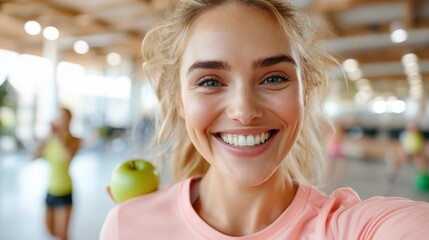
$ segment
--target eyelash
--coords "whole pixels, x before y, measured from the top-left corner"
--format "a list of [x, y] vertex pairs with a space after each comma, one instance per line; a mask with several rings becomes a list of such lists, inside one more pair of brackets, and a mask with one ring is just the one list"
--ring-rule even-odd
[[[214, 88], [222, 86], [223, 84], [215, 78], [210, 76], [206, 76], [208, 77], [204, 77], [196, 82], [197, 87], [198, 86], [210, 88]], [[211, 83], [210, 82], [217, 84], [215, 85], [207, 85], [207, 83]]]
[[[278, 73], [274, 73], [265, 77], [261, 84], [276, 85], [278, 85], [286, 82], [289, 80], [289, 76], [282, 74]], [[219, 87], [224, 85], [221, 82], [215, 78], [211, 76], [207, 76], [200, 79], [196, 82], [196, 85], [200, 87], [213, 88]], [[276, 80], [280, 80], [273, 83], [266, 82], [270, 79], [273, 79], [271, 78], [276, 78]], [[214, 85], [208, 85], [208, 83], [214, 83]]]
[[[283, 74], [275, 73], [273, 74], [271, 74], [264, 78], [264, 81], [263, 79], [262, 84], [276, 85], [281, 84], [288, 81], [289, 80], [289, 76]], [[267, 80], [271, 78], [271, 79], [273, 78], [277, 78], [277, 80], [279, 79], [282, 81], [273, 83], [268, 83]]]

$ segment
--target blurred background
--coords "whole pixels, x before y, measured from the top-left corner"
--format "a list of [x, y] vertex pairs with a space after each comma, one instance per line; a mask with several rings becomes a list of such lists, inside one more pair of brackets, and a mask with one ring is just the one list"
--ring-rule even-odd
[[[104, 218], [114, 204], [105, 191], [114, 166], [125, 159], [146, 154], [146, 139], [152, 128], [150, 113], [157, 105], [153, 89], [141, 81], [140, 45], [145, 33], [157, 23], [164, 12], [173, 6], [175, 0], [0, 0], [0, 239], [10, 240], [31, 239], [50, 239], [44, 227], [44, 205], [49, 169], [44, 160], [29, 161], [39, 141], [49, 134], [51, 121], [58, 117], [58, 106], [66, 106], [73, 112], [72, 133], [83, 140], [83, 145], [71, 166], [70, 170], [74, 183], [74, 206], [70, 226], [70, 239], [97, 239]], [[337, 127], [344, 129], [341, 152], [343, 160], [332, 160], [330, 177], [322, 188], [328, 193], [338, 186], [351, 186], [364, 199], [375, 195], [404, 197], [429, 202], [429, 180], [415, 180], [422, 173], [411, 160], [401, 164], [393, 176], [390, 171], [402, 157], [400, 136], [409, 123], [417, 124], [424, 139], [423, 145], [426, 162], [429, 157], [429, 0], [295, 0], [296, 6], [309, 14], [309, 19], [325, 40], [317, 42], [337, 59], [340, 66], [333, 64], [331, 68], [331, 90], [324, 107]]]

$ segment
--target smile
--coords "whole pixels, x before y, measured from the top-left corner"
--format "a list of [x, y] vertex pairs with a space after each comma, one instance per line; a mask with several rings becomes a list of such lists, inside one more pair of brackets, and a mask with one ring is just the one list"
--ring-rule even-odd
[[265, 142], [273, 136], [273, 131], [275, 130], [271, 130], [264, 133], [252, 135], [229, 134], [225, 134], [221, 133], [219, 135], [223, 142], [224, 142], [232, 146], [241, 147], [249, 147], [263, 144]]

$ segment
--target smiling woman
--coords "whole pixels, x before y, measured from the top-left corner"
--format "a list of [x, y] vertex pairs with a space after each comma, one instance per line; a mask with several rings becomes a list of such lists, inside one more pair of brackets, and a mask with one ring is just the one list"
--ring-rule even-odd
[[[268, 73], [269, 81], [278, 81], [282, 78], [288, 78], [290, 84], [295, 84], [289, 80], [299, 77], [307, 80], [298, 85], [305, 90], [305, 100], [307, 104], [303, 121], [315, 127], [301, 129], [298, 143], [288, 156], [294, 160], [283, 164], [282, 169], [288, 173], [283, 175], [290, 180], [295, 179], [303, 182], [317, 184], [322, 179], [323, 160], [317, 157], [323, 155], [319, 135], [324, 134], [324, 130], [328, 124], [321, 107], [327, 90], [327, 84], [325, 63], [330, 57], [313, 46], [315, 41], [314, 36], [309, 36], [308, 26], [300, 22], [295, 10], [286, 2], [278, 1], [277, 5], [258, 1], [243, 1], [250, 8], [261, 12], [265, 22], [254, 20], [242, 13], [237, 13], [232, 17], [226, 12], [219, 16], [210, 16], [208, 9], [215, 8], [222, 4], [209, 2], [199, 6], [186, 3], [179, 4], [163, 25], [148, 34], [144, 41], [143, 54], [145, 61], [145, 70], [157, 91], [160, 102], [161, 126], [167, 126], [160, 128], [157, 141], [166, 149], [170, 146], [178, 146], [173, 153], [176, 180], [182, 180], [194, 175], [204, 174], [209, 165], [192, 143], [186, 132], [181, 132], [185, 123], [176, 109], [181, 109], [182, 93], [176, 90], [184, 90], [181, 79], [198, 78], [198, 82], [212, 87], [208, 89], [199, 88], [199, 91], [214, 91], [222, 88], [213, 88], [229, 78], [221, 79], [214, 74], [228, 73], [234, 74], [231, 68], [235, 65], [241, 67], [246, 65], [236, 63], [238, 55], [232, 53], [237, 52], [248, 61], [247, 66], [255, 73], [261, 74]], [[198, 14], [206, 15], [212, 19], [205, 21], [213, 25], [203, 26], [203, 31], [198, 30], [197, 25], [205, 23]], [[274, 71], [276, 67], [283, 67], [283, 73]], [[220, 55], [231, 51], [232, 58]], [[312, 148], [304, 147], [309, 142], [314, 142]], [[304, 60], [307, 65], [298, 67]], [[268, 31], [263, 31], [267, 26], [271, 26]], [[223, 35], [219, 34], [220, 30], [225, 31]], [[191, 62], [185, 63], [188, 57]], [[229, 97], [228, 101], [236, 101]], [[253, 55], [256, 50], [259, 55]], [[301, 27], [295, 28], [298, 23]], [[284, 104], [277, 101], [275, 104]], [[189, 46], [193, 48], [184, 50]], [[209, 70], [213, 73], [206, 74]], [[251, 77], [263, 77], [255, 75]]]
[[[291, 57], [293, 53], [287, 35], [283, 33], [279, 24], [275, 24], [271, 16], [253, 7], [242, 7], [238, 5], [222, 5], [203, 13], [190, 28], [184, 48], [181, 62], [180, 75], [181, 102], [179, 104], [181, 117], [185, 120], [188, 135], [194, 146], [211, 167], [202, 183], [213, 173], [212, 169], [219, 169], [229, 179], [247, 186], [259, 185], [275, 173], [281, 178], [280, 171], [276, 171], [295, 140], [301, 126], [302, 104], [302, 83], [297, 74], [295, 60]], [[249, 148], [246, 140], [254, 139], [254, 135], [263, 135], [264, 143]], [[231, 136], [233, 144], [225, 144], [221, 136]], [[220, 178], [216, 173], [214, 179]], [[235, 20], [240, 16], [240, 21]]]
[[[429, 233], [423, 227], [428, 223], [429, 205], [398, 198], [373, 198], [362, 202], [351, 189], [339, 189], [329, 197], [316, 188], [323, 174], [324, 146], [329, 125], [322, 109], [328, 83], [325, 64], [331, 58], [315, 46], [313, 37], [289, 1], [271, 0], [230, 0], [218, 1], [196, 0], [180, 0], [163, 24], [148, 33], [143, 43], [144, 71], [155, 88], [159, 102], [159, 124], [155, 138], [160, 157], [172, 161], [177, 182], [156, 192], [139, 197], [120, 204], [109, 213], [101, 233], [101, 239], [237, 239], [330, 239], [399, 239], [405, 236], [416, 239]], [[412, 227], [401, 223], [401, 229], [391, 227], [400, 222], [413, 222]]]

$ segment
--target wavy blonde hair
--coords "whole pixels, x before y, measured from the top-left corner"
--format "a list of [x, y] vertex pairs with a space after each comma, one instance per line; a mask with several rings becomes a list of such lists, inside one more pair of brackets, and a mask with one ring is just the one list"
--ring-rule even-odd
[[172, 161], [174, 177], [176, 181], [182, 180], [192, 176], [205, 174], [209, 167], [207, 162], [196, 149], [187, 134], [185, 124], [178, 111], [181, 99], [180, 90], [179, 70], [184, 47], [190, 29], [194, 21], [200, 14], [220, 5], [230, 3], [241, 4], [257, 8], [268, 13], [277, 21], [289, 38], [291, 46], [296, 56], [303, 81], [304, 99], [305, 104], [303, 126], [295, 144], [281, 165], [286, 181], [295, 181], [310, 184], [318, 184], [323, 177], [325, 157], [324, 136], [328, 120], [324, 111], [323, 102], [328, 90], [328, 78], [326, 72], [328, 60], [334, 60], [330, 56], [316, 46], [317, 34], [311, 30], [309, 22], [304, 18], [299, 16], [290, 1], [278, 0], [179, 0], [173, 10], [167, 14], [163, 22], [157, 27], [148, 32], [142, 44], [143, 68], [145, 79], [149, 80], [155, 89], [159, 102], [157, 116], [157, 127], [154, 142], [157, 147], [158, 157]]

